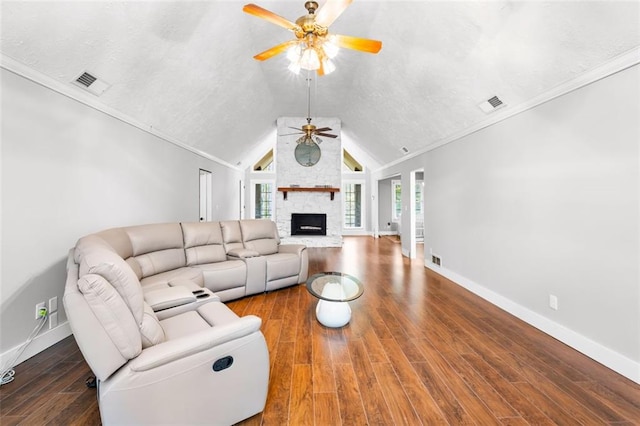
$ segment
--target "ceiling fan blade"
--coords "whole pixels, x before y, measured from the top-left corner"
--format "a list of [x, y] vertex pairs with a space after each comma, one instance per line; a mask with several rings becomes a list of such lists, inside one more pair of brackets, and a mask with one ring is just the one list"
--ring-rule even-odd
[[349, 36], [341, 35], [333, 35], [335, 44], [341, 47], [365, 52], [374, 54], [379, 52], [382, 46], [382, 42], [380, 41]]
[[266, 20], [272, 23], [282, 27], [288, 30], [294, 31], [298, 26], [294, 23], [280, 16], [261, 7], [254, 4], [248, 4], [243, 7], [244, 12]]
[[304, 130], [300, 128], [297, 128], [289, 126], [288, 128], [292, 129], [297, 130], [304, 133]]
[[337, 135], [335, 135], [324, 133], [315, 133], [315, 135], [325, 137], [333, 138], [337, 138]]
[[319, 128], [315, 129], [316, 134], [318, 132], [320, 132], [331, 131], [332, 129], [328, 127], [322, 127], [324, 128]]
[[285, 134], [279, 134], [279, 136], [285, 136], [296, 135], [305, 134], [301, 132], [297, 133], [293, 133]]
[[285, 51], [290, 47], [298, 43], [298, 40], [292, 40], [285, 42], [275, 46], [269, 49], [254, 56], [254, 59], [262, 61], [266, 60]]
[[329, 27], [344, 11], [347, 7], [351, 4], [352, 0], [327, 0], [327, 2], [317, 11], [316, 16], [316, 23], [321, 26], [325, 27]]

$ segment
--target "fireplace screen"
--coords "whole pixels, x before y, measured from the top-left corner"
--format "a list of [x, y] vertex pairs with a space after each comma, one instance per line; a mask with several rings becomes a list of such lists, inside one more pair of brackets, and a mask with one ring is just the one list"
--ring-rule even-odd
[[291, 220], [291, 235], [326, 235], [326, 214], [311, 214], [293, 213]]

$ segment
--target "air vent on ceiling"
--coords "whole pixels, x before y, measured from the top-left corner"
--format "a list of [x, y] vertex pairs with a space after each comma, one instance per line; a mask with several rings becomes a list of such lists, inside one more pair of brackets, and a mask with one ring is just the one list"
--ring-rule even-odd
[[505, 106], [506, 105], [502, 100], [497, 97], [499, 96], [494, 96], [489, 99], [488, 100], [483, 102], [478, 105], [485, 113], [489, 113], [495, 111], [495, 110]]
[[97, 96], [100, 96], [106, 90], [111, 86], [109, 84], [99, 79], [90, 73], [85, 71], [84, 71], [75, 79], [74, 79], [73, 83]]
[[88, 87], [98, 79], [85, 71], [81, 76], [76, 79], [76, 83], [77, 82], [87, 87]]

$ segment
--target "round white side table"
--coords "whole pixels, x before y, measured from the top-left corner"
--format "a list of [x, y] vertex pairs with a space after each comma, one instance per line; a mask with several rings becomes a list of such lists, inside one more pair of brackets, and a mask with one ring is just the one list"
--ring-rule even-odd
[[352, 276], [337, 272], [324, 272], [313, 276], [309, 278], [306, 285], [308, 290], [311, 294], [319, 299], [316, 308], [316, 316], [319, 322], [326, 327], [335, 328], [341, 327], [347, 324], [351, 318], [351, 308], [347, 302], [357, 299], [363, 294], [364, 288], [359, 280]]

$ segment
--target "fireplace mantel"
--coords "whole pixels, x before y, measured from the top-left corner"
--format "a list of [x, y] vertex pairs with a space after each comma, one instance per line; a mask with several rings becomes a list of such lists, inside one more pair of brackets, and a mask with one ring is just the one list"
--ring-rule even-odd
[[339, 192], [341, 188], [325, 187], [278, 187], [278, 191], [283, 192], [284, 200], [287, 200], [287, 196], [288, 192], [329, 192], [331, 200], [334, 200], [334, 196], [335, 192]]

